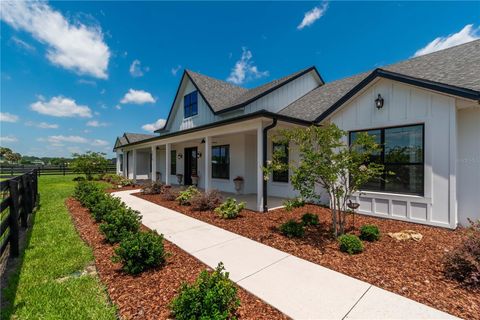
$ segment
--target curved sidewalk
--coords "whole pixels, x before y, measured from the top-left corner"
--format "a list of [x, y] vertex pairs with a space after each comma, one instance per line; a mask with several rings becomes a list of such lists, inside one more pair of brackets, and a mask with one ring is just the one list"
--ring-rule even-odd
[[453, 316], [422, 304], [337, 272], [299, 258], [239, 235], [131, 195], [139, 190], [130, 190], [112, 193], [120, 198], [130, 207], [141, 212], [143, 224], [163, 234], [166, 239], [172, 242], [210, 267], [215, 268], [219, 262], [223, 262], [232, 280], [245, 289], [294, 319], [458, 319]]

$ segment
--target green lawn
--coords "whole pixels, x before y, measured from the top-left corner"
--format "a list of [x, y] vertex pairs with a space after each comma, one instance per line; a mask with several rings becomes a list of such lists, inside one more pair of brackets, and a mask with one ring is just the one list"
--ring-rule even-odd
[[39, 180], [39, 190], [41, 194], [41, 206], [36, 214], [28, 245], [24, 253], [21, 269], [9, 279], [9, 285], [3, 293], [2, 298], [13, 302], [6, 310], [2, 310], [2, 319], [116, 319], [116, 309], [108, 301], [105, 289], [96, 277], [88, 276], [72, 277], [60, 282], [56, 280], [82, 270], [93, 261], [92, 251], [80, 238], [75, 229], [64, 203], [65, 199], [72, 194], [75, 184], [72, 180], [75, 176], [41, 176]]

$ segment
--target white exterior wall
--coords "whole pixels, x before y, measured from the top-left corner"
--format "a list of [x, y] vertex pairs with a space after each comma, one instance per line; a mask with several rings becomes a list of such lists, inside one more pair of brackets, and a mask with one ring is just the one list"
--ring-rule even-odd
[[320, 85], [320, 81], [313, 71], [312, 71], [288, 83], [280, 88], [245, 106], [245, 113], [252, 113], [264, 109], [273, 112], [277, 112], [284, 108], [307, 93]]
[[480, 108], [478, 105], [469, 108], [457, 110], [457, 122], [458, 134], [457, 138], [458, 144], [457, 149], [458, 153], [457, 166], [457, 189], [458, 211], [458, 219], [460, 224], [468, 226], [468, 218], [473, 220], [480, 219], [480, 211], [479, 207], [480, 193]]
[[[456, 226], [456, 144], [457, 139], [455, 99], [451, 97], [431, 92], [389, 80], [383, 79], [378, 81], [345, 105], [329, 119], [342, 129], [349, 131], [424, 123], [425, 129], [424, 151], [425, 155], [424, 180], [424, 196], [417, 196], [377, 192], [367, 192], [363, 195], [354, 197], [360, 204], [359, 212], [371, 215], [453, 228]], [[379, 93], [385, 100], [384, 106], [380, 111], [375, 108], [374, 101]]]

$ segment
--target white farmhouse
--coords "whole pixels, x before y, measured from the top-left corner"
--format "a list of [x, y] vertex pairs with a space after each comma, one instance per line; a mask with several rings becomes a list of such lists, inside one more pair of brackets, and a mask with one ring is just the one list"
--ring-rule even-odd
[[273, 145], [270, 137], [272, 132], [281, 128], [333, 122], [350, 133], [348, 139], [354, 139], [357, 132], [365, 131], [373, 135], [383, 147], [378, 157], [388, 170], [396, 173], [395, 178], [370, 182], [356, 197], [360, 205], [360, 213], [395, 219], [451, 228], [467, 223], [467, 218], [479, 219], [480, 181], [480, 40], [415, 58], [329, 83], [324, 81], [314, 66], [251, 89], [244, 88], [187, 70], [183, 74], [165, 126], [152, 135], [126, 133], [117, 139], [114, 150], [117, 154], [117, 173], [133, 179], [158, 179], [167, 184], [178, 184], [177, 175], [182, 175], [181, 183], [187, 185], [198, 179], [198, 187], [206, 190], [215, 188], [225, 192], [235, 193], [234, 179], [241, 176], [244, 181], [240, 196], [249, 196], [257, 200], [250, 206], [259, 211], [266, 210], [280, 198], [292, 198], [297, 194], [290, 184], [288, 172], [275, 172], [268, 182], [263, 180], [262, 166], [271, 158], [272, 148], [286, 148], [290, 160], [298, 157], [294, 145]]

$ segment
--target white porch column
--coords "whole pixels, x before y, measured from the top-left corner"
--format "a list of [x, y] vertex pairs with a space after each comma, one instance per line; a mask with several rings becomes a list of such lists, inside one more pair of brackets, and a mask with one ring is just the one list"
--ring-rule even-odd
[[136, 182], [137, 170], [137, 151], [135, 148], [133, 151], [132, 163], [133, 171], [133, 181]]
[[117, 151], [116, 154], [116, 174], [119, 175], [120, 173], [120, 152]]
[[205, 191], [206, 191], [210, 190], [211, 186], [211, 137], [206, 136], [208, 137], [205, 137], [205, 148], [204, 152], [205, 166], [204, 172], [205, 180]]
[[259, 212], [263, 212], [263, 169], [262, 171], [263, 165], [263, 128], [261, 124], [257, 129], [257, 209]]
[[171, 145], [172, 144], [168, 143], [166, 145], [166, 153], [165, 160], [166, 158], [165, 164], [166, 162], [165, 175], [165, 183], [166, 185], [170, 185], [170, 172], [171, 154]]
[[156, 153], [156, 147], [155, 145], [151, 147], [151, 159], [152, 163], [151, 168], [151, 178], [152, 182], [155, 182], [157, 178], [156, 171], [157, 171], [156, 164], [157, 160]]
[[127, 165], [128, 161], [128, 155], [127, 151], [124, 150], [123, 152], [122, 165], [123, 166], [122, 175], [126, 178], [128, 178], [127, 173], [128, 169]]

